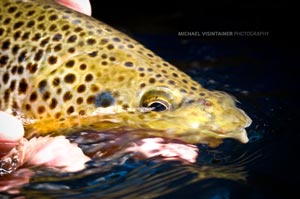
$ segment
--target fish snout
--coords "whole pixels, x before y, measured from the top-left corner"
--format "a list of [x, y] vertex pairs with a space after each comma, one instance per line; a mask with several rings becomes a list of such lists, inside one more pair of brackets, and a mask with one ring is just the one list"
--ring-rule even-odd
[[249, 126], [252, 122], [251, 118], [242, 110], [236, 107], [235, 103], [232, 98], [221, 101], [221, 100], [208, 99], [200, 98], [190, 103], [183, 106], [180, 114], [183, 121], [183, 125], [185, 124], [188, 132], [192, 132], [194, 142], [205, 140], [208, 138], [219, 139], [232, 138], [238, 140], [243, 143], [247, 143], [248, 139], [247, 134], [245, 128]]

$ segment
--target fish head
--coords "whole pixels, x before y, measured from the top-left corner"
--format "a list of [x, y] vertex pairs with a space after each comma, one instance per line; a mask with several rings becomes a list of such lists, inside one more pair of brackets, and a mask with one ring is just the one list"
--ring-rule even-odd
[[[151, 60], [144, 55], [131, 54], [127, 51], [119, 51], [117, 56], [119, 61], [107, 63], [107, 66], [95, 67], [94, 71], [95, 81], [93, 84], [99, 84], [99, 89], [93, 98], [94, 100], [90, 108], [92, 115], [101, 115], [106, 114], [106, 118], [111, 118], [112, 123], [116, 123], [120, 126], [127, 126], [136, 128], [147, 129], [154, 135], [180, 139], [189, 143], [208, 143], [212, 145], [217, 145], [219, 141], [225, 138], [233, 138], [245, 143], [249, 140], [245, 128], [251, 124], [251, 120], [242, 109], [237, 108], [235, 99], [227, 93], [218, 91], [211, 91], [204, 88], [198, 83], [193, 80], [186, 74], [170, 64], [157, 57], [155, 61]], [[100, 63], [104, 60], [99, 60], [94, 63]], [[87, 88], [93, 88], [91, 85]]]
[[246, 115], [244, 111], [236, 107], [234, 98], [226, 93], [217, 91], [210, 91], [199, 87], [199, 93], [192, 94], [188, 94], [180, 92], [180, 86], [176, 87], [152, 87], [142, 93], [139, 99], [140, 111], [143, 116], [143, 124], [152, 129], [160, 129], [164, 131], [167, 137], [179, 138], [189, 143], [207, 143], [211, 145], [218, 145], [221, 140], [225, 138], [233, 138], [245, 143], [249, 141], [245, 130], [251, 123], [251, 119]]

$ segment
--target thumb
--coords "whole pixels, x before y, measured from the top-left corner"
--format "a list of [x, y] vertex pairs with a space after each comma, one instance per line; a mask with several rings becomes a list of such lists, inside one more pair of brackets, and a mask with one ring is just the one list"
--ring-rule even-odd
[[24, 129], [21, 121], [17, 119], [11, 115], [0, 111], [0, 157], [4, 155], [17, 145], [18, 141], [24, 136]]

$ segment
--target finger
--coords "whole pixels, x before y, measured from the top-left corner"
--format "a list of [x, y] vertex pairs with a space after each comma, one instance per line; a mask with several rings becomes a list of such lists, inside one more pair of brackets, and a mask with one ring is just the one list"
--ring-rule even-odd
[[55, 0], [60, 4], [70, 8], [82, 13], [90, 16], [91, 14], [91, 5], [89, 1], [90, 0]]
[[2, 154], [7, 152], [13, 148], [24, 135], [24, 129], [21, 121], [17, 119], [11, 115], [0, 111], [0, 153], [2, 153]]

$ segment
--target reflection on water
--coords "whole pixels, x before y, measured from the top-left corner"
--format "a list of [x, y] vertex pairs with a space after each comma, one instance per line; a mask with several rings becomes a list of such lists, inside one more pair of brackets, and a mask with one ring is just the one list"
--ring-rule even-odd
[[[197, 145], [199, 153], [195, 163], [189, 163], [178, 160], [165, 160], [160, 157], [155, 157], [144, 159], [138, 156], [133, 152], [124, 151], [124, 149], [138, 138], [121, 132], [112, 134], [108, 133], [85, 132], [79, 132], [67, 137], [72, 141], [78, 143], [85, 153], [92, 157], [92, 161], [88, 162], [85, 170], [75, 173], [62, 173], [54, 170], [41, 167], [35, 168], [28, 175], [32, 176], [29, 183], [23, 186], [20, 193], [14, 196], [24, 196], [28, 198], [160, 198], [204, 198], [239, 198], [238, 196], [250, 198], [269, 198], [263, 194], [258, 189], [269, 189], [258, 183], [266, 183], [254, 175], [263, 171], [268, 172], [269, 161], [273, 156], [268, 153], [276, 148], [274, 152], [279, 154], [278, 131], [284, 129], [284, 125], [280, 121], [277, 116], [285, 117], [281, 121], [289, 120], [289, 114], [282, 115], [289, 97], [288, 95], [278, 97], [278, 88], [281, 92], [286, 88], [282, 84], [278, 85], [272, 83], [274, 78], [278, 78], [278, 74], [273, 70], [269, 77], [265, 76], [272, 67], [273, 62], [264, 61], [264, 68], [254, 60], [250, 62], [240, 62], [253, 64], [244, 68], [232, 60], [239, 60], [231, 57], [234, 52], [239, 56], [243, 53], [247, 54], [250, 52], [240, 52], [238, 47], [226, 54], [221, 46], [189, 46], [190, 44], [185, 42], [182, 50], [199, 48], [193, 52], [186, 51], [193, 59], [189, 57], [184, 57], [180, 60], [169, 57], [166, 53], [165, 57], [179, 66], [187, 66], [184, 70], [205, 87], [212, 89], [223, 90], [237, 97], [240, 102], [239, 106], [247, 112], [254, 122], [247, 130], [250, 140], [248, 144], [242, 144], [230, 139], [226, 140], [223, 144], [216, 148], [211, 148], [205, 145]], [[216, 62], [221, 58], [227, 58], [224, 65]], [[8, 193], [0, 193], [0, 198], [9, 198]], [[193, 61], [195, 57], [199, 58], [202, 62]], [[256, 184], [260, 185], [257, 189], [253, 188]], [[277, 171], [275, 166], [270, 172]]]
[[[144, 198], [154, 198], [176, 190], [194, 182], [214, 178], [238, 181], [244, 181], [247, 174], [245, 167], [258, 157], [258, 154], [249, 154], [243, 151], [233, 157], [231, 143], [224, 144], [225, 148], [212, 149], [203, 145], [199, 145], [200, 154], [197, 159], [197, 163], [184, 163], [180, 161], [165, 161], [159, 157], [155, 157], [143, 160], [135, 157], [133, 153], [125, 153], [122, 147], [133, 141], [124, 135], [108, 134], [96, 134], [96, 132], [90, 132], [91, 135], [79, 133], [70, 136], [70, 139], [77, 142], [86, 154], [93, 154], [93, 160], [88, 163], [86, 169], [77, 173], [63, 173], [50, 169], [42, 168], [34, 168], [35, 173], [30, 182], [22, 188], [21, 194], [29, 198], [91, 198], [95, 197], [112, 198], [139, 198], [141, 195]], [[116, 146], [114, 140], [121, 138], [122, 142], [118, 141], [119, 147]], [[206, 185], [203, 184], [204, 190]]]

